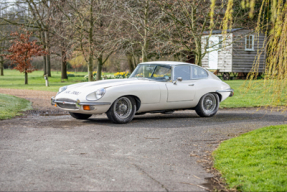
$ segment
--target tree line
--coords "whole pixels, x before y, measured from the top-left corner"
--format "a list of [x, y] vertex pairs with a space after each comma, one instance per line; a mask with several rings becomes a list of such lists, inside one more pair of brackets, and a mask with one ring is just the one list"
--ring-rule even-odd
[[[179, 60], [192, 62], [201, 66], [201, 60], [208, 52], [207, 44], [201, 44], [201, 37], [207, 32], [211, 34], [212, 30], [223, 28], [223, 22], [229, 1], [201, 0], [167, 0], [163, 1], [159, 0], [16, 0], [13, 2], [4, 0], [0, 8], [0, 54], [8, 53], [6, 52], [11, 45], [10, 40], [14, 38], [9, 33], [18, 31], [22, 29], [32, 32], [31, 39], [37, 40], [39, 44], [43, 46], [46, 54], [43, 55], [43, 67], [45, 75], [51, 76], [51, 55], [56, 55], [61, 57], [61, 79], [67, 79], [67, 61], [72, 58], [75, 53], [82, 55], [88, 67], [88, 75], [89, 81], [93, 81], [93, 75], [94, 67], [97, 67], [97, 80], [101, 79], [102, 68], [112, 54], [119, 53], [125, 55], [129, 64], [131, 70], [133, 70], [137, 63], [146, 61], [165, 56], [171, 56], [175, 57]], [[249, 13], [246, 8], [240, 6], [242, 0], [232, 0], [233, 3], [238, 11], [232, 13], [233, 23], [233, 27], [252, 27], [256, 22], [254, 18], [244, 19]], [[3, 74], [3, 66], [4, 58], [0, 55], [0, 62], [1, 74]]]

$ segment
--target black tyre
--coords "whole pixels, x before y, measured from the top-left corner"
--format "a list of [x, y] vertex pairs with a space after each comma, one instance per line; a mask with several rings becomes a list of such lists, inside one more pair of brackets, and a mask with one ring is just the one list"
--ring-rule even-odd
[[87, 119], [93, 115], [90, 114], [85, 114], [75, 113], [69, 112], [72, 117], [76, 119]]
[[204, 117], [209, 117], [213, 116], [217, 113], [219, 106], [219, 96], [216, 94], [212, 93], [208, 93], [204, 95], [203, 95], [195, 109], [196, 112], [199, 116]]
[[106, 114], [111, 121], [115, 123], [122, 124], [130, 122], [133, 118], [135, 114], [136, 110], [136, 103], [134, 99], [134, 98], [128, 96], [124, 96], [119, 98], [112, 104], [112, 105]]

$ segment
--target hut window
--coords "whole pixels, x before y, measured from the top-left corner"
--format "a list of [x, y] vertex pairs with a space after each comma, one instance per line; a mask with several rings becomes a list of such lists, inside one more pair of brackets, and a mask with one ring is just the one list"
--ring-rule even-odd
[[245, 36], [245, 50], [250, 51], [254, 51], [254, 35], [249, 35]]
[[218, 48], [221, 49], [222, 49], [222, 42], [223, 44], [222, 40], [222, 36], [219, 36], [219, 44]]

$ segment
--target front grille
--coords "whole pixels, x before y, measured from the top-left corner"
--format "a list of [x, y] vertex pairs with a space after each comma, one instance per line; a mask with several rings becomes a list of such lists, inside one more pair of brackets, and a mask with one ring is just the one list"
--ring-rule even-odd
[[59, 98], [61, 99], [57, 99], [57, 101], [62, 102], [77, 102], [75, 100], [64, 98]]
[[60, 108], [73, 109], [78, 109], [75, 104], [67, 104], [57, 103], [57, 104]]

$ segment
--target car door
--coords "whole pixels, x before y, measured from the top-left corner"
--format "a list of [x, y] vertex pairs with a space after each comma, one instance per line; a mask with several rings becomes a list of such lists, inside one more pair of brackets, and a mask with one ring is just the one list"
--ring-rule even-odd
[[[185, 102], [192, 101], [194, 98], [196, 91], [196, 80], [191, 79], [191, 65], [178, 65], [173, 68], [173, 82], [167, 82], [166, 85], [168, 93], [167, 98], [167, 102]], [[176, 81], [177, 77], [181, 77], [182, 81]]]

